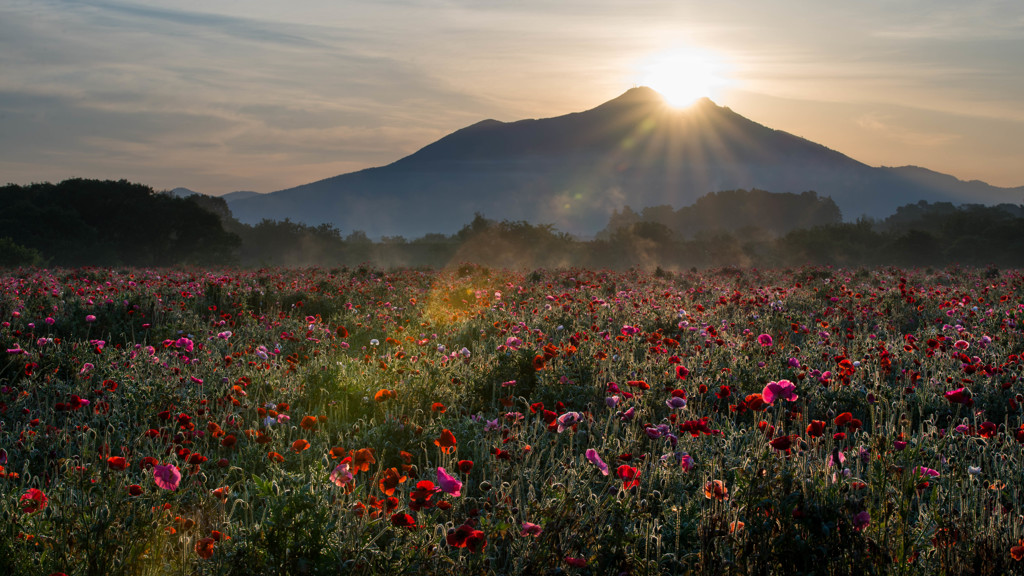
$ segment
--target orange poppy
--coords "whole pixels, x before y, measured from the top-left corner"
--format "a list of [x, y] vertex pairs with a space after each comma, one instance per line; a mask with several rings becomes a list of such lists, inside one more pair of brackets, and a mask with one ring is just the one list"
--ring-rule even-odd
[[284, 461], [284, 457], [280, 454], [276, 452], [269, 452], [267, 457], [271, 460], [279, 463]]
[[332, 459], [337, 459], [346, 457], [346, 452], [344, 448], [340, 447], [332, 447], [329, 452]]
[[375, 394], [373, 399], [377, 402], [383, 402], [390, 398], [394, 398], [398, 395], [392, 390], [384, 389], [379, 389]]
[[1016, 561], [1020, 561], [1024, 560], [1024, 539], [1019, 541], [1018, 545], [1011, 547], [1010, 552], [1012, 558]]
[[457, 443], [456, 438], [452, 432], [447, 429], [443, 429], [440, 436], [434, 443], [441, 449], [442, 453], [448, 454], [448, 453], [452, 452]]
[[318, 422], [316, 417], [307, 415], [303, 417], [300, 423], [300, 427], [307, 431], [312, 430], [316, 428]]
[[728, 490], [724, 482], [720, 480], [712, 480], [714, 481], [707, 482], [704, 487], [704, 494], [707, 499], [714, 499], [720, 501], [728, 500]]
[[398, 484], [405, 482], [407, 478], [406, 476], [400, 474], [396, 468], [391, 468], [385, 471], [378, 484], [381, 491], [388, 496], [392, 496], [397, 488]]
[[368, 472], [370, 464], [376, 463], [374, 456], [374, 452], [372, 448], [364, 448], [349, 452], [353, 462], [352, 472], [354, 474], [360, 471]]
[[307, 449], [311, 446], [308, 441], [304, 439], [298, 439], [292, 443], [291, 448], [293, 452], [298, 453]]

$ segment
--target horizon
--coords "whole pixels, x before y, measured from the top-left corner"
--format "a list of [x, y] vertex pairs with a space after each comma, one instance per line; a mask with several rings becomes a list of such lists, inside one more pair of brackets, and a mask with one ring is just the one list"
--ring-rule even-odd
[[542, 14], [538, 3], [480, 7], [455, 2], [439, 7], [417, 2], [391, 4], [310, 2], [298, 7], [254, 2], [207, 5], [189, 0], [166, 9], [153, 2], [18, 2], [0, 8], [0, 122], [0, 171], [6, 183], [55, 182], [72, 177], [133, 180], [164, 190], [181, 187], [214, 196], [241, 190], [272, 192], [395, 161], [455, 131], [485, 119], [505, 121], [552, 117], [590, 109], [642, 84], [681, 106], [703, 96], [760, 124], [805, 138], [872, 166], [915, 166], [1000, 187], [1024, 186], [1024, 111], [1024, 10], [1009, 1], [976, 6], [918, 1], [892, 8], [876, 2], [858, 8], [818, 6], [810, 14], [796, 1], [767, 9], [751, 2], [742, 10], [703, 6], [699, 17], [690, 12], [691, 3], [652, 2], [624, 9], [609, 3], [567, 3]]

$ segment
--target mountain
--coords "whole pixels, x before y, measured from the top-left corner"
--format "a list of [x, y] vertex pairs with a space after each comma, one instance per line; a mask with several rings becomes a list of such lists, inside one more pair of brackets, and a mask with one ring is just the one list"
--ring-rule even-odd
[[261, 195], [261, 193], [253, 191], [234, 191], [222, 195], [221, 198], [230, 203], [239, 200], [252, 197]]
[[833, 198], [848, 220], [864, 214], [883, 218], [902, 205], [921, 200], [984, 203], [1019, 202], [1024, 188], [999, 189], [980, 182], [962, 182], [952, 177], [916, 168], [874, 168], [798, 136], [760, 125], [706, 98], [683, 110], [668, 107], [658, 92], [641, 86], [590, 110], [551, 118], [503, 122], [487, 119], [455, 132], [388, 166], [367, 169], [264, 195], [227, 199], [233, 214], [243, 222], [285, 218], [313, 225], [329, 222], [344, 231], [363, 230], [370, 236], [401, 235], [411, 238], [432, 232], [452, 233], [472, 220], [477, 211], [490, 218], [553, 224], [560, 231], [590, 236], [605, 225], [611, 212], [626, 205], [636, 208], [664, 205], [683, 206], [712, 191], [756, 188], [777, 192], [814, 191]]
[[185, 198], [194, 195], [198, 195], [199, 193], [184, 187], [178, 187], [166, 192], [168, 195], [179, 198]]

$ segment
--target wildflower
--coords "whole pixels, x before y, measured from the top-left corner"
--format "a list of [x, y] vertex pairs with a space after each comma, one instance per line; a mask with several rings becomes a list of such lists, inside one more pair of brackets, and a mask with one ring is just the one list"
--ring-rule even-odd
[[596, 450], [592, 449], [588, 449], [585, 453], [585, 457], [601, 471], [604, 476], [609, 475], [609, 468], [607, 464], [601, 459]]
[[340, 487], [344, 487], [345, 485], [353, 480], [354, 476], [349, 469], [349, 460], [351, 459], [347, 458], [343, 461], [331, 472], [329, 478], [331, 482]]
[[1011, 547], [1010, 552], [1012, 558], [1016, 561], [1020, 561], [1024, 560], [1024, 539], [1019, 541], [1018, 545]]
[[161, 464], [153, 467], [154, 480], [158, 487], [167, 490], [173, 491], [178, 488], [181, 478], [181, 474], [178, 468], [172, 464]]
[[677, 365], [675, 369], [676, 373], [677, 379], [681, 380], [685, 380], [688, 376], [690, 372], [686, 367], [681, 365]]
[[674, 409], [680, 409], [684, 408], [687, 404], [687, 399], [677, 396], [671, 396], [665, 403], [669, 408]]
[[456, 438], [452, 432], [447, 429], [443, 429], [439, 438], [434, 441], [434, 442], [441, 450], [444, 454], [451, 453], [455, 448], [457, 443]]
[[280, 453], [274, 452], [268, 452], [268, 459], [272, 461], [280, 463], [284, 461], [284, 457]]
[[418, 511], [422, 509], [428, 509], [432, 507], [437, 503], [432, 500], [440, 491], [430, 480], [424, 480], [417, 483], [415, 488], [410, 494], [410, 509], [414, 511]]
[[869, 512], [865, 511], [861, 511], [853, 517], [853, 522], [854, 528], [858, 531], [860, 531], [867, 527], [870, 523], [870, 516]]
[[712, 499], [720, 501], [728, 500], [728, 490], [725, 484], [722, 480], [715, 480], [707, 482], [704, 486], [704, 494], [707, 499]]
[[36, 488], [30, 488], [26, 493], [21, 496], [19, 500], [23, 513], [31, 514], [43, 509], [48, 505], [48, 497], [40, 490]]
[[457, 464], [457, 468], [464, 474], [469, 474], [473, 467], [474, 463], [470, 460], [460, 460]]
[[128, 487], [128, 491], [129, 495], [134, 497], [142, 494], [143, 490], [141, 486], [137, 484], [133, 484]]
[[396, 513], [391, 518], [392, 525], [411, 529], [416, 527], [415, 519], [411, 515], [403, 513]]
[[635, 468], [625, 464], [619, 466], [616, 472], [617, 477], [623, 480], [623, 489], [630, 489], [639, 485], [639, 481], [640, 471], [636, 468]]
[[94, 315], [90, 314], [85, 316], [85, 320], [87, 323], [91, 323], [95, 322], [98, 318]]
[[810, 424], [807, 427], [806, 431], [807, 435], [813, 438], [817, 438], [824, 434], [825, 425], [825, 421], [816, 420], [812, 420]]
[[350, 452], [352, 460], [352, 472], [354, 474], [360, 471], [367, 472], [369, 469], [370, 464], [376, 464], [373, 448], [363, 448]]
[[398, 484], [406, 482], [407, 477], [399, 473], [397, 469], [393, 467], [385, 471], [378, 483], [379, 488], [386, 496], [392, 496]]
[[308, 431], [315, 430], [318, 422], [316, 417], [307, 415], [308, 416], [304, 416], [300, 422], [300, 427]]
[[542, 526], [525, 521], [522, 523], [522, 527], [521, 536], [529, 536], [538, 537], [543, 531]]
[[443, 467], [438, 467], [437, 472], [437, 483], [441, 490], [455, 497], [457, 497], [461, 495], [462, 482], [449, 474], [447, 472]]
[[763, 347], [770, 347], [773, 345], [773, 341], [772, 337], [768, 334], [762, 334], [757, 337], [758, 344]]
[[680, 457], [680, 464], [683, 471], [689, 471], [695, 467], [695, 461], [688, 453], [683, 453]]
[[798, 399], [798, 395], [795, 392], [795, 384], [787, 380], [780, 380], [777, 382], [770, 382], [766, 385], [761, 394], [764, 402], [768, 404], [773, 404], [776, 399], [788, 401], [792, 402]]
[[745, 527], [745, 523], [741, 521], [737, 520], [730, 523], [729, 530], [730, 534], [736, 533], [743, 530]]
[[475, 523], [471, 520], [467, 520], [465, 523], [452, 531], [446, 537], [446, 541], [449, 546], [455, 548], [467, 548], [473, 553], [477, 553], [481, 552], [485, 549], [487, 544], [485, 535], [482, 531], [475, 528]]
[[296, 453], [299, 453], [309, 448], [310, 444], [307, 440], [303, 439], [298, 439], [293, 442], [291, 446], [291, 450]]
[[560, 433], [567, 429], [572, 427], [582, 420], [582, 415], [577, 412], [567, 412], [557, 418], [557, 431]]
[[195, 550], [198, 556], [204, 559], [208, 559], [213, 556], [215, 542], [214, 538], [207, 537], [198, 540], [195, 545]]
[[580, 568], [586, 567], [587, 563], [586, 559], [581, 557], [566, 557], [565, 560], [566, 563], [573, 567]]
[[973, 402], [970, 391], [962, 387], [957, 389], [945, 392], [944, 396], [951, 404], [959, 404], [967, 406], [971, 406]]

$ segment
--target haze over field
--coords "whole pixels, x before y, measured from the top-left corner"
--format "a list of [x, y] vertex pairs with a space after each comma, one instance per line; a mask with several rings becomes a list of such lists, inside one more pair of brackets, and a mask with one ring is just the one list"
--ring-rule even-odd
[[393, 2], [304, 2], [298, 5], [264, 1], [197, 2], [73, 2], [9, 0], [0, 7], [0, 176], [3, 182], [57, 181], [68, 177], [125, 178], [165, 189], [182, 186], [212, 195], [241, 190], [272, 192], [395, 161], [454, 131], [489, 117], [503, 122], [587, 110], [638, 85], [650, 86], [678, 104], [706, 95], [755, 122], [817, 142], [871, 166], [915, 165], [1008, 188], [1024, 184], [1024, 8], [1017, 1], [991, 1], [967, 6], [953, 1], [864, 2], [832, 6], [800, 1], [727, 3], [651, 1], [627, 4], [598, 0], [549, 3]]

